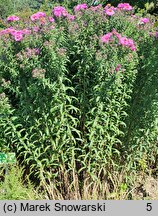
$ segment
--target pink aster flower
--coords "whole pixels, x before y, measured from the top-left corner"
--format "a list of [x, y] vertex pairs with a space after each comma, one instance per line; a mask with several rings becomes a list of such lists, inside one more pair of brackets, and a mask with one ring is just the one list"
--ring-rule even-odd
[[136, 49], [135, 45], [134, 45], [129, 48], [133, 51], [136, 51]]
[[88, 7], [86, 3], [82, 4], [78, 4], [78, 5], [74, 7], [74, 11], [76, 11], [74, 12], [87, 9]]
[[116, 73], [117, 72], [120, 70], [121, 66], [121, 64], [118, 64], [115, 69]]
[[10, 28], [5, 29], [0, 32], [1, 35], [8, 34], [12, 35], [13, 36], [17, 33], [21, 33], [22, 35], [22, 31], [21, 30], [19, 31], [16, 30], [12, 27], [8, 27]]
[[46, 17], [46, 14], [44, 12], [40, 12], [40, 11], [36, 13], [40, 18], [42, 17]]
[[10, 16], [7, 18], [7, 20], [8, 22], [17, 21], [19, 20], [19, 17], [14, 15]]
[[158, 38], [158, 32], [156, 32], [155, 35], [156, 38]]
[[49, 22], [55, 22], [54, 18], [52, 17], [48, 17]]
[[129, 11], [133, 9], [133, 7], [131, 5], [127, 4], [126, 6], [125, 4], [124, 10]]
[[65, 16], [63, 17], [67, 16], [68, 13], [64, 7], [60, 6], [58, 6], [54, 7], [54, 9], [52, 11], [55, 17], [60, 17]]
[[30, 35], [31, 34], [31, 30], [27, 29], [23, 29], [22, 32], [22, 33], [26, 35]]
[[[11, 35], [14, 36], [16, 35], [17, 31], [18, 30], [12, 29], [10, 32]], [[21, 32], [21, 34], [22, 34], [22, 33]]]
[[34, 15], [30, 15], [32, 16], [30, 17], [32, 21], [38, 20], [39, 18], [37, 14], [32, 14]]
[[10, 34], [14, 29], [12, 28], [14, 27], [10, 27], [6, 29], [0, 31], [0, 35]]
[[124, 3], [120, 3], [120, 5], [119, 3], [117, 7], [123, 9], [124, 7]]
[[126, 37], [123, 37], [119, 38], [119, 43], [123, 46], [128, 46], [129, 41], [128, 40]]
[[32, 17], [30, 17], [32, 21], [35, 21], [40, 19], [41, 18], [46, 16], [47, 15], [43, 12], [38, 12], [32, 15], [30, 16]]
[[133, 51], [136, 51], [136, 47], [133, 40], [129, 38], [129, 39], [125, 37], [120, 37], [119, 40], [119, 44], [121, 44], [121, 45], [129, 48]]
[[20, 33], [17, 32], [14, 36], [15, 41], [17, 41], [17, 42], [22, 40], [23, 38], [23, 34], [19, 32]]
[[111, 16], [115, 14], [114, 10], [110, 8], [108, 9], [106, 9], [105, 12], [108, 16]]
[[35, 32], [37, 32], [41, 29], [39, 27], [35, 26], [34, 25], [33, 30]]
[[121, 3], [119, 4], [118, 4], [117, 8], [128, 11], [132, 10], [134, 8], [128, 3]]
[[133, 39], [129, 38], [128, 40], [128, 44], [129, 46], [133, 46], [134, 44], [134, 43]]
[[14, 29], [9, 33], [13, 36], [20, 35], [23, 35], [23, 30], [15, 30]]
[[75, 20], [75, 16], [73, 15], [69, 14], [68, 13], [67, 18], [71, 21]]
[[108, 32], [110, 33], [108, 33], [101, 37], [101, 41], [104, 43], [108, 43], [112, 35], [112, 33]]
[[149, 18], [141, 18], [140, 21], [141, 24], [145, 24], [149, 22], [150, 21]]
[[134, 39], [130, 39], [129, 37], [128, 42], [128, 46], [132, 51], [136, 51], [136, 47], [133, 40]]
[[[136, 47], [134, 42], [133, 39], [125, 37], [124, 35], [124, 37], [119, 34], [114, 28], [112, 31], [113, 32], [110, 32], [102, 36], [100, 39], [102, 43], [106, 43], [106, 44], [113, 41], [112, 39], [111, 41], [111, 38], [113, 35], [116, 36], [117, 40], [118, 38], [118, 43], [124, 47], [126, 47], [132, 50], [132, 51], [136, 51]], [[118, 68], [117, 66], [116, 70], [116, 72]]]

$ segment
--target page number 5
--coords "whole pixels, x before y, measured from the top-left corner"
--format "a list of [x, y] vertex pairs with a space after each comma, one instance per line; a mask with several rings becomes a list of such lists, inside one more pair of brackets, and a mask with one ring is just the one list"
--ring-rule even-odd
[[152, 203], [147, 203], [146, 209], [147, 211], [151, 211], [152, 209]]

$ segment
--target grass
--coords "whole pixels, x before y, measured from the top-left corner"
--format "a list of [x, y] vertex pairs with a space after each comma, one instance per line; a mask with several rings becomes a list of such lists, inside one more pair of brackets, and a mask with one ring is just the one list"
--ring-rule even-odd
[[63, 182], [54, 182], [47, 180], [47, 182], [44, 178], [41, 182], [39, 187], [33, 185], [28, 178], [24, 179], [23, 174], [24, 174], [23, 169], [16, 166], [10, 167], [7, 175], [4, 175], [5, 170], [1, 168], [0, 181], [0, 200], [40, 200], [44, 199], [61, 200], [158, 200], [158, 179], [156, 179], [149, 174], [145, 174], [144, 172], [138, 172], [128, 173], [125, 169], [118, 173], [119, 172], [111, 173], [103, 178], [102, 176], [102, 181], [98, 179], [93, 179], [87, 176], [83, 182], [81, 186], [79, 183], [78, 176], [74, 171], [72, 180], [70, 181], [67, 171], [62, 173], [64, 178]]
[[25, 179], [25, 180], [22, 178], [23, 174], [24, 173], [22, 168], [20, 168], [17, 166], [11, 166], [10, 168], [9, 166], [7, 173], [4, 172], [6, 172], [4, 168], [1, 168], [0, 171], [0, 200], [33, 200], [40, 199], [43, 197], [39, 195], [41, 194], [37, 194], [36, 191], [33, 186], [29, 180], [30, 179]]

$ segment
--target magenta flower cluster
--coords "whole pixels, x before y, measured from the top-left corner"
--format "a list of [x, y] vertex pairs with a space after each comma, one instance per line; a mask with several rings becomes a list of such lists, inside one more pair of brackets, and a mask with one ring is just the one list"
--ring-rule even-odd
[[54, 9], [52, 11], [53, 15], [56, 17], [62, 17], [62, 16], [66, 17], [68, 13], [64, 7], [60, 6], [58, 6], [54, 7]]
[[118, 4], [117, 8], [127, 11], [129, 11], [133, 9], [133, 7], [128, 3], [122, 3]]
[[110, 41], [114, 41], [112, 40], [112, 36], [115, 36], [117, 38], [118, 42], [118, 44], [124, 46], [122, 47], [126, 47], [132, 50], [132, 51], [136, 51], [136, 47], [134, 42], [133, 39], [125, 37], [126, 36], [121, 36], [116, 30], [112, 30], [114, 31], [108, 33], [104, 35], [100, 38], [102, 42], [102, 43], [106, 43], [106, 44], [110, 42]]
[[107, 14], [105, 15], [111, 16], [115, 14], [115, 11], [121, 10], [128, 11], [132, 10], [134, 8], [128, 3], [121, 3], [116, 7], [114, 7], [109, 4], [107, 4], [104, 8], [104, 12]]
[[55, 19], [52, 17], [48, 17], [49, 22], [55, 22]]
[[105, 11], [106, 15], [110, 16], [114, 15], [116, 10], [118, 9], [114, 7], [109, 4], [107, 4], [104, 8], [104, 13]]
[[[32, 32], [36, 33], [40, 31], [41, 27], [41, 25], [48, 24], [48, 29], [52, 30], [52, 29], [56, 28], [54, 24], [50, 26], [51, 23], [55, 23], [57, 19], [62, 17], [63, 18], [67, 19], [69, 21], [74, 21], [77, 16], [77, 14], [71, 15], [73, 14], [69, 14], [65, 8], [61, 6], [55, 6], [52, 11], [53, 16], [46, 16], [46, 13], [40, 11], [30, 16], [31, 21], [35, 24], [35, 21], [39, 21], [38, 24], [40, 25], [35, 25], [31, 27], [29, 28], [31, 29], [16, 30], [12, 27], [5, 29], [0, 31], [0, 35], [6, 35], [4, 34], [11, 35], [15, 40], [16, 41], [20, 41], [22, 40], [24, 35], [28, 35]], [[97, 6], [92, 6], [88, 9], [90, 10], [96, 12], [101, 9], [107, 16], [112, 16], [119, 11], [130, 11], [134, 8], [128, 3], [121, 3], [116, 7], [114, 7], [109, 4], [107, 4], [103, 9], [101, 4]], [[116, 36], [120, 45], [127, 47], [134, 51], [136, 50], [134, 43], [132, 39], [127, 39], [126, 37], [122, 37], [119, 33], [115, 33], [115, 37]], [[78, 5], [74, 7], [74, 12], [83, 11], [89, 8], [88, 7], [86, 3], [82, 4], [78, 4]], [[114, 34], [114, 33], [113, 31], [112, 33], [108, 33], [103, 36], [102, 35], [101, 41], [104, 43], [109, 43], [109, 42]], [[13, 15], [6, 18], [9, 23], [14, 21], [18, 21], [19, 17]], [[139, 20], [139, 24], [143, 24], [143, 25], [150, 22], [149, 18], [140, 18]], [[131, 15], [132, 17], [136, 17], [135, 15]], [[157, 32], [155, 36], [157, 37]]]
[[53, 8], [55, 9], [52, 10], [52, 12], [54, 16], [55, 17], [59, 18], [60, 17], [66, 17], [70, 20], [73, 21], [75, 18], [75, 16], [68, 13], [64, 7], [61, 6], [57, 6]]
[[8, 22], [19, 21], [19, 17], [14, 15], [10, 16], [7, 18], [7, 20]]
[[115, 14], [115, 12], [114, 8], [110, 7], [112, 8], [105, 9], [105, 13], [109, 16], [111, 16]]
[[145, 24], [150, 22], [149, 18], [141, 18], [140, 20], [140, 24]]
[[110, 32], [106, 34], [101, 37], [101, 41], [104, 43], [109, 43], [110, 39], [111, 39], [112, 33]]
[[87, 9], [88, 7], [86, 3], [82, 4], [78, 4], [78, 5], [74, 7], [74, 11], [77, 12], [78, 11]]
[[35, 21], [40, 19], [41, 18], [46, 17], [46, 14], [43, 12], [38, 12], [32, 15], [30, 16], [32, 17], [30, 17], [32, 21]]
[[14, 37], [15, 41], [21, 41], [23, 39], [23, 35], [27, 35], [31, 34], [31, 31], [29, 29], [17, 30], [16, 30], [12, 27], [8, 28], [4, 30], [1, 30], [0, 33], [0, 35], [8, 34]]

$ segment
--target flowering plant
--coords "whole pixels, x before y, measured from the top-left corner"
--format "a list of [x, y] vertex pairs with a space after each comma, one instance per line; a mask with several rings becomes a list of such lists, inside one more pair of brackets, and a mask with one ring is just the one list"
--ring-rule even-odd
[[[32, 15], [21, 24], [20, 18], [13, 16], [7, 17], [7, 27], [0, 31], [0, 41], [1, 45], [0, 56], [1, 60], [0, 67], [1, 97], [7, 110], [0, 123], [3, 133], [1, 138], [3, 146], [9, 143], [9, 148], [15, 151], [24, 161], [42, 183], [44, 178], [58, 179], [62, 180], [63, 176], [58, 175], [63, 167], [68, 170], [70, 181], [75, 172], [79, 173], [81, 183], [85, 172], [92, 177], [97, 176], [101, 172], [102, 176], [106, 176], [106, 170], [113, 170], [130, 161], [131, 167], [136, 166], [143, 152], [156, 154], [156, 148], [153, 144], [157, 133], [156, 124], [154, 120], [157, 112], [155, 95], [157, 95], [157, 87], [154, 83], [157, 78], [157, 32], [154, 28], [152, 19], [135, 16], [133, 8], [129, 3], [120, 3], [116, 8], [107, 4], [104, 8], [100, 5], [90, 7], [86, 3], [75, 6], [72, 11], [62, 6], [55, 6], [50, 15], [40, 11]], [[153, 160], [149, 158], [149, 164], [153, 164]], [[148, 128], [152, 135], [147, 134]], [[150, 141], [150, 146], [146, 145]]]

